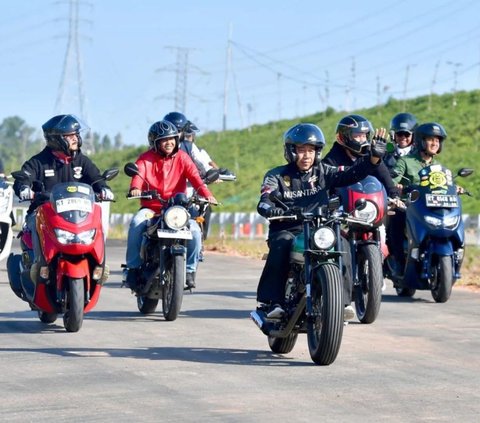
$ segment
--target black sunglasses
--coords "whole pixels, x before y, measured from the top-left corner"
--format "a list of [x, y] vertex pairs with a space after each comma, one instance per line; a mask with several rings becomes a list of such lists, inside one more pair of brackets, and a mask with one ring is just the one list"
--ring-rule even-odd
[[399, 131], [394, 134], [401, 136], [408, 137], [411, 135], [411, 132], [405, 131]]

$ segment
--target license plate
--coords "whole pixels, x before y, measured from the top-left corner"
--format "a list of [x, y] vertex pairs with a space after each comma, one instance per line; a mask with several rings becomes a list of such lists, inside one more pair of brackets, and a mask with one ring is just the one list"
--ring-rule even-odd
[[159, 229], [158, 228], [157, 233], [158, 238], [180, 239], [185, 239], [189, 240], [192, 239], [192, 235], [190, 231], [188, 230], [184, 230], [178, 231], [167, 229]]
[[89, 199], [76, 197], [67, 198], [61, 199], [56, 200], [56, 205], [57, 213], [61, 213], [69, 211], [78, 211], [92, 213], [92, 203]]
[[451, 208], [458, 207], [458, 197], [455, 195], [433, 194], [426, 194], [426, 207]]

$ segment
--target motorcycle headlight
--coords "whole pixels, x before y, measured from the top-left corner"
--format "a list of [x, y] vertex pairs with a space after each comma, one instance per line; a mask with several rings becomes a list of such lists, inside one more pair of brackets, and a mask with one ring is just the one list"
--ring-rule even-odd
[[378, 212], [377, 208], [374, 203], [370, 201], [366, 201], [365, 206], [362, 210], [355, 210], [353, 214], [355, 218], [366, 221], [366, 222], [370, 223], [374, 222], [377, 218], [378, 214]]
[[440, 227], [442, 224], [442, 220], [438, 218], [431, 216], [424, 216], [425, 221], [430, 225], [436, 227]]
[[64, 245], [73, 244], [78, 243], [76, 244], [81, 244], [88, 245], [92, 243], [94, 239], [96, 231], [97, 230], [93, 229], [79, 233], [79, 234], [72, 233], [68, 231], [56, 228], [55, 230], [55, 234], [59, 242]]
[[179, 206], [175, 206], [168, 208], [164, 215], [164, 220], [167, 226], [173, 230], [177, 230], [181, 229], [187, 225], [189, 218], [189, 214], [187, 210], [183, 207]]
[[458, 222], [459, 222], [460, 216], [454, 216], [448, 217], [443, 220], [442, 219], [431, 216], [425, 216], [424, 218], [427, 223], [436, 228], [442, 227], [447, 228], [453, 228], [457, 226]]
[[328, 227], [322, 227], [315, 232], [313, 236], [313, 242], [316, 247], [323, 250], [329, 250], [334, 246], [336, 239], [334, 231]]

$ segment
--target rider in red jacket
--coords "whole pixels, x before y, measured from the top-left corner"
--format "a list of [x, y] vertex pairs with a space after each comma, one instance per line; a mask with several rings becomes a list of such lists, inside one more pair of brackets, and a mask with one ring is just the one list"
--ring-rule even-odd
[[[133, 177], [130, 186], [130, 196], [141, 196], [142, 191], [156, 190], [162, 199], [167, 200], [179, 193], [186, 193], [187, 179], [201, 196], [205, 197], [212, 203], [218, 203], [202, 180], [194, 163], [186, 152], [179, 150], [179, 135], [176, 127], [169, 121], [163, 120], [153, 124], [149, 130], [148, 137], [150, 149], [140, 155], [136, 162], [140, 173]], [[138, 278], [138, 269], [141, 264], [140, 252], [143, 234], [146, 229], [148, 220], [161, 210], [162, 206], [159, 200], [141, 199], [141, 208], [134, 216], [130, 224], [127, 243], [126, 262], [128, 270], [126, 282], [133, 290]], [[187, 241], [187, 268], [186, 283], [189, 288], [195, 287], [195, 274], [198, 263], [199, 250], [197, 246], [201, 244], [201, 232], [200, 228], [195, 220], [190, 219], [190, 229], [194, 239]]]

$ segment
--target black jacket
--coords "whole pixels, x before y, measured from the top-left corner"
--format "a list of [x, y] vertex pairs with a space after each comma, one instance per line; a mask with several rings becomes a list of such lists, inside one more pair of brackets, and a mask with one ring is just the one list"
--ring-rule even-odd
[[[349, 185], [358, 181], [375, 171], [378, 166], [371, 163], [369, 156], [359, 160], [346, 171], [342, 171], [335, 167], [322, 163], [312, 167], [308, 172], [303, 172], [293, 163], [271, 169], [265, 174], [261, 190], [260, 200], [257, 206], [258, 213], [265, 217], [269, 209], [277, 206], [268, 198], [271, 192], [276, 191], [280, 193], [282, 202], [286, 204], [289, 208], [296, 207], [312, 211], [317, 206], [328, 204], [328, 192], [331, 188]], [[298, 222], [274, 220], [270, 222], [269, 231], [290, 230], [297, 230], [301, 228]]]
[[[100, 192], [102, 188], [107, 186], [104, 180], [99, 180], [101, 177], [100, 171], [90, 159], [79, 151], [70, 163], [66, 164], [55, 156], [49, 147], [45, 147], [42, 151], [28, 160], [23, 164], [22, 169], [28, 176], [24, 179], [16, 179], [13, 188], [18, 197], [22, 189], [26, 187], [31, 187], [34, 180], [42, 183], [46, 192], [50, 192], [53, 186], [58, 183], [65, 182], [81, 182], [91, 185], [95, 192]], [[36, 209], [44, 200], [35, 200], [34, 198], [27, 212], [29, 213]]]
[[[337, 142], [335, 142], [331, 149], [323, 159], [323, 162], [333, 166], [352, 166], [358, 160], [352, 160], [343, 147]], [[388, 196], [394, 198], [399, 197], [399, 191], [393, 181], [389, 171], [383, 160], [371, 174], [371, 175], [376, 177], [385, 187]]]

